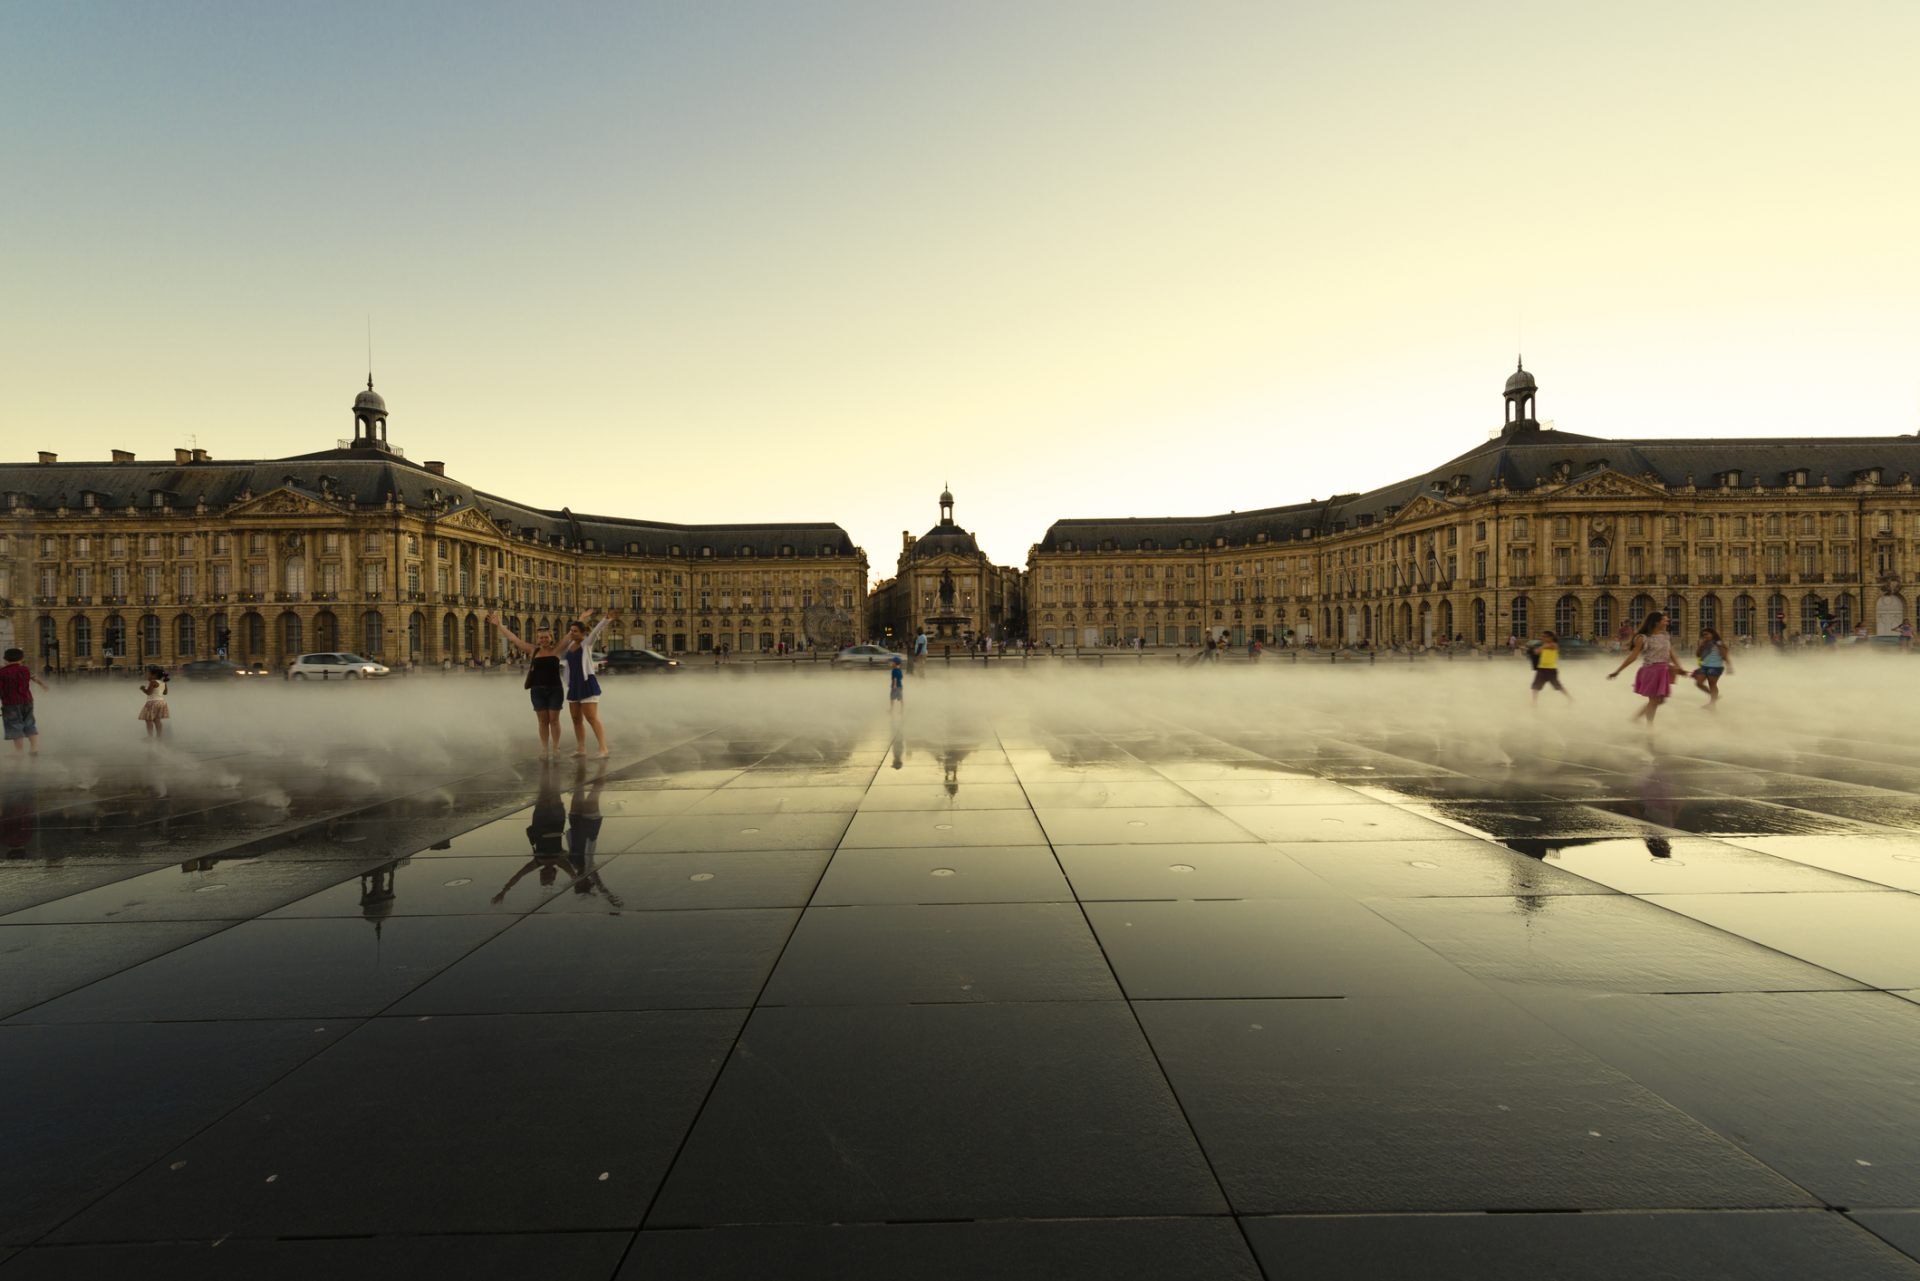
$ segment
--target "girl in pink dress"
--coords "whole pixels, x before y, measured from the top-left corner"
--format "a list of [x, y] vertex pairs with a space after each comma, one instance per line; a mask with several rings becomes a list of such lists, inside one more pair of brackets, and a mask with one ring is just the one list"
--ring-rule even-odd
[[1657, 611], [1649, 614], [1635, 635], [1624, 660], [1607, 678], [1613, 679], [1638, 657], [1640, 664], [1634, 683], [1634, 691], [1648, 700], [1632, 719], [1644, 717], [1651, 726], [1659, 706], [1669, 695], [1674, 675], [1688, 676], [1674, 652], [1665, 614]]

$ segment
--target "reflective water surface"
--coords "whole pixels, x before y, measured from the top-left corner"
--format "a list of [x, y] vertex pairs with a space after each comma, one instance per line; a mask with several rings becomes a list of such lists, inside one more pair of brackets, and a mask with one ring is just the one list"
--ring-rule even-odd
[[826, 1275], [906, 1275], [932, 1249], [1006, 1275], [1260, 1276], [1259, 1266], [1374, 1250], [1379, 1275], [1433, 1250], [1549, 1260], [1562, 1248], [1631, 1267], [1653, 1249], [1683, 1275], [1913, 1277], [1920, 1193], [1920, 737], [1892, 694], [1877, 711], [1844, 680], [1823, 691], [1862, 731], [1808, 730], [1756, 662], [1715, 714], [1676, 705], [1650, 737], [1593, 687], [1571, 708], [1532, 710], [1488, 671], [1035, 675], [932, 671], [890, 716], [883, 682], [825, 673], [613, 689], [611, 759], [540, 761], [513, 690], [394, 691], [402, 725], [375, 740], [351, 707], [262, 690], [272, 712], [197, 733], [187, 699], [173, 741], [147, 752], [91, 740], [0, 771], [0, 1139], [21, 1158], [0, 1167], [0, 1278], [412, 1267], [425, 1243], [494, 1239], [498, 1264], [590, 1277], [743, 1275], [775, 1249]]

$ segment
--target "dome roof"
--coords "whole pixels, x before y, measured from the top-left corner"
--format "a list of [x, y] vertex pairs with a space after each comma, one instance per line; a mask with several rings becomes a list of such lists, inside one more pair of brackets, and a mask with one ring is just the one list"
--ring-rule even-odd
[[1532, 391], [1537, 390], [1537, 385], [1532, 374], [1525, 370], [1523, 366], [1517, 364], [1516, 372], [1509, 376], [1505, 384], [1505, 392], [1509, 395], [1518, 391]]
[[946, 505], [952, 505], [955, 500], [950, 488], [944, 488], [939, 498], [939, 502]]
[[946, 553], [974, 556], [980, 553], [973, 536], [965, 530], [953, 525], [942, 525], [934, 528], [915, 542], [911, 553], [914, 559], [926, 558]]
[[373, 382], [370, 375], [366, 390], [357, 394], [353, 405], [356, 410], [369, 409], [384, 413], [386, 409], [383, 397], [373, 390]]

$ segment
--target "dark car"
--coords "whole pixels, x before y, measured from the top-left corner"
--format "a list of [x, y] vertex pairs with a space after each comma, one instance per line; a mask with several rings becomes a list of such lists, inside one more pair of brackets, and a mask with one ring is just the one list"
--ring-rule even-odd
[[230, 680], [235, 678], [254, 677], [258, 674], [246, 667], [225, 660], [212, 659], [189, 662], [181, 666], [174, 675], [189, 680]]
[[599, 663], [599, 670], [614, 674], [631, 673], [673, 672], [679, 670], [680, 662], [648, 649], [615, 649], [608, 652], [604, 660]]

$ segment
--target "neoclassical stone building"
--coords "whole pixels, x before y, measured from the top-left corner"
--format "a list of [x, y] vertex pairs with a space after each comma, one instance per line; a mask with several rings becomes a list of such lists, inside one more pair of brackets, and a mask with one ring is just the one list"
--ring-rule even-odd
[[895, 576], [877, 584], [869, 601], [869, 630], [874, 638], [904, 649], [923, 628], [935, 646], [957, 646], [990, 636], [996, 644], [1022, 634], [1022, 574], [1018, 568], [996, 566], [979, 548], [973, 536], [954, 522], [954, 497], [948, 488], [939, 495], [939, 523], [918, 539], [905, 530]]
[[837, 646], [853, 639], [866, 593], [866, 556], [836, 523], [684, 525], [543, 509], [484, 493], [447, 476], [441, 462], [412, 463], [387, 442], [387, 407], [370, 380], [353, 402], [354, 435], [336, 448], [280, 460], [225, 462], [198, 450], [176, 449], [170, 462], [142, 461], [120, 450], [107, 462], [63, 462], [44, 452], [36, 463], [0, 464], [0, 640], [10, 635], [43, 665], [69, 667], [152, 661], [169, 665], [216, 655], [279, 666], [302, 651], [349, 649], [392, 663], [464, 661], [502, 654], [483, 618], [497, 609], [517, 631], [560, 622], [589, 606], [622, 610], [625, 644], [673, 651]]
[[1611, 439], [1555, 431], [1537, 421], [1535, 377], [1518, 367], [1504, 385], [1505, 422], [1496, 436], [1427, 472], [1366, 493], [1221, 516], [1057, 521], [1029, 554], [1031, 630], [1036, 641], [1197, 645], [1210, 633], [1233, 642], [1430, 644], [1451, 636], [1491, 645], [1550, 626], [1568, 636], [1612, 636], [1654, 608], [1671, 611], [1685, 630], [1709, 624], [1730, 635], [1760, 639], [1818, 633], [1825, 622], [1887, 634], [1909, 617], [1920, 563], [1920, 437], [1901, 436], [1794, 439]]

